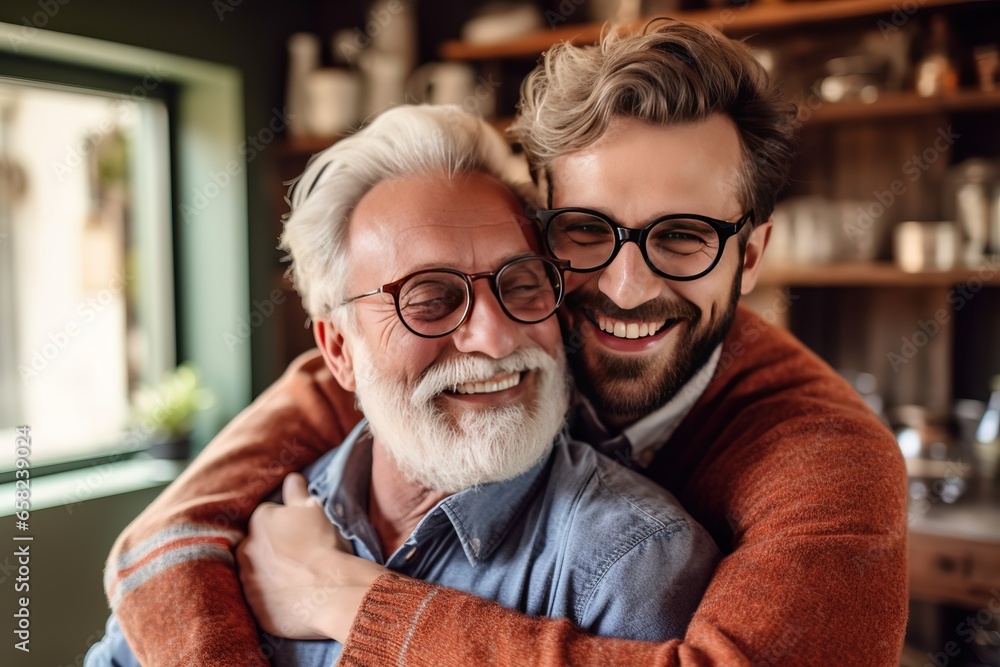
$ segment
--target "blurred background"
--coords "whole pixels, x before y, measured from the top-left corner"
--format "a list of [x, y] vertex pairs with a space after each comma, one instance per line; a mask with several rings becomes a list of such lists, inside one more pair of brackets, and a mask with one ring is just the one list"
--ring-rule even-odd
[[[910, 472], [911, 620], [902, 665], [1000, 665], [1000, 494], [997, 490], [1000, 402], [1000, 2], [945, 0], [736, 0], [358, 1], [287, 0], [280, 6], [236, 0], [35, 0], [6, 0], [0, 8], [0, 503], [6, 541], [15, 530], [15, 469], [27, 457], [32, 475], [31, 654], [2, 647], [20, 665], [80, 665], [88, 646], [101, 637], [107, 612], [101, 586], [102, 563], [114, 538], [208, 440], [314, 342], [276, 246], [288, 189], [310, 157], [389, 106], [405, 102], [457, 103], [505, 128], [515, 113], [521, 79], [555, 41], [595, 42], [607, 20], [638, 28], [650, 17], [666, 15], [706, 23], [747, 43], [800, 109], [801, 150], [778, 208], [762, 281], [745, 301], [767, 319], [789, 329], [849, 380], [897, 435]], [[12, 618], [18, 569], [12, 548], [0, 551], [1, 616]]]

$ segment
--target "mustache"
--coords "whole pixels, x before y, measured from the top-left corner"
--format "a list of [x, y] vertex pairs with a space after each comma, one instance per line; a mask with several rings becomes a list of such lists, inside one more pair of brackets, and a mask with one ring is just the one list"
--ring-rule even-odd
[[612, 318], [624, 320], [650, 321], [680, 319], [689, 320], [693, 323], [697, 323], [701, 316], [701, 310], [691, 303], [683, 300], [674, 301], [666, 299], [658, 299], [646, 302], [632, 309], [623, 309], [601, 292], [589, 294], [582, 294], [578, 291], [566, 296], [565, 301], [566, 307], [601, 313]]
[[558, 361], [539, 347], [518, 348], [510, 355], [501, 359], [494, 359], [482, 356], [464, 355], [445, 360], [427, 368], [411, 394], [411, 400], [414, 405], [421, 405], [431, 400], [444, 391], [452, 390], [459, 385], [467, 382], [480, 381], [500, 374], [517, 373], [544, 368], [557, 367]]

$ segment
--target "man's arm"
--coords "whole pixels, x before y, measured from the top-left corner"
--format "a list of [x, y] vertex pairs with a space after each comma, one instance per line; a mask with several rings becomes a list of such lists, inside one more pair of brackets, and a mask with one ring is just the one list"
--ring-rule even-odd
[[277, 487], [288, 472], [302, 469], [343, 438], [361, 417], [354, 407], [354, 397], [341, 389], [333, 379], [318, 352], [312, 351], [296, 359], [283, 376], [215, 438], [187, 469], [119, 537], [109, 557], [105, 574], [106, 593], [126, 638], [142, 665], [267, 665], [252, 616], [248, 611], [234, 567], [233, 548], [244, 535], [250, 513]]
[[[828, 425], [808, 421], [813, 432], [798, 435], [792, 427], [774, 437], [785, 446], [761, 446], [766, 455], [738, 478], [717, 479], [717, 486], [737, 489], [743, 503], [731, 513], [737, 526], [733, 553], [721, 562], [683, 640], [657, 644], [591, 637], [564, 620], [533, 619], [470, 595], [386, 573], [376, 578], [360, 604], [345, 613], [357, 613], [340, 664], [464, 665], [468, 664], [549, 665], [792, 665], [833, 664], [847, 656], [853, 664], [889, 665], [897, 659], [905, 616], [906, 580], [904, 469], [890, 437], [868, 433], [841, 434], [857, 443], [851, 458], [817, 459], [816, 474], [829, 473], [823, 485], [796, 473], [788, 486], [767, 489], [759, 483], [763, 471], [788, 468], [787, 457], [802, 456]], [[218, 657], [199, 664], [234, 664], [230, 646], [256, 648], [256, 639], [231, 565], [222, 561], [187, 561], [152, 580], [169, 581], [176, 577], [195, 594], [183, 615], [144, 592], [145, 584], [124, 595], [118, 607], [135, 615], [121, 620], [127, 634], [151, 664], [191, 664], [209, 653]], [[254, 426], [228, 429], [210, 446], [245, 462], [240, 446], [254, 453], [270, 444], [273, 458], [282, 451], [280, 434], [273, 442], [266, 436], [300, 418], [312, 424], [313, 436], [299, 435], [300, 444], [319, 442], [325, 420], [340, 415], [328, 397], [335, 392], [333, 378], [317, 376], [319, 356], [296, 365], [268, 394], [291, 386], [301, 397], [271, 397], [278, 407], [262, 399], [238, 420]], [[170, 499], [153, 504], [120, 539], [109, 565], [109, 580], [115, 584], [119, 558], [165, 527], [185, 522], [187, 516], [219, 515], [220, 502], [234, 501], [261, 472], [241, 463], [242, 477], [200, 480], [187, 474], [172, 487]], [[242, 530], [250, 511], [280, 480], [283, 473], [312, 461], [325, 444], [314, 444], [299, 461], [274, 466], [265, 492], [253, 492], [227, 527]], [[359, 559], [335, 553], [341, 577], [349, 578]], [[247, 614], [239, 619], [218, 616], [219, 599]], [[212, 580], [203, 578], [206, 570], [224, 572], [227, 588], [215, 591]], [[176, 660], [192, 640], [201, 652], [188, 655], [188, 662]], [[339, 442], [347, 430], [338, 428], [325, 442]], [[364, 587], [372, 582], [370, 569], [358, 576]], [[193, 471], [215, 470], [220, 462], [213, 465], [194, 464]], [[310, 397], [304, 409], [294, 407], [303, 396]], [[752, 432], [747, 424], [730, 424], [731, 428]], [[230, 628], [247, 630], [239, 636], [225, 633]]]
[[[655, 665], [688, 667], [698, 665], [897, 665], [906, 614], [905, 473], [891, 437], [881, 431], [848, 428], [810, 416], [788, 422], [775, 433], [752, 435], [759, 458], [749, 456], [744, 467], [724, 466], [739, 473], [716, 481], [735, 490], [731, 502], [735, 550], [720, 563], [682, 641], [649, 643], [590, 636], [566, 620], [531, 618], [470, 595], [390, 573], [374, 576], [371, 564], [328, 547], [329, 554], [311, 575], [309, 562], [299, 565], [297, 585], [308, 590], [310, 576], [319, 581], [330, 572], [337, 572], [340, 587], [369, 587], [359, 609], [352, 596], [332, 594], [312, 626], [345, 643], [340, 665], [573, 665]], [[844, 436], [857, 443], [849, 460], [832, 454], [817, 439]], [[327, 621], [338, 616], [355, 619], [347, 638]], [[289, 556], [308, 547], [285, 542]], [[801, 473], [803, 464], [814, 469], [811, 474]], [[736, 422], [731, 428], [751, 430]], [[308, 534], [296, 531], [308, 543]]]
[[[875, 485], [897, 486], [897, 471], [892, 463], [888, 468], [871, 467], [861, 493], [847, 501], [829, 493], [829, 504], [819, 507], [792, 502], [785, 508], [758, 508], [762, 515], [744, 517], [735, 551], [720, 563], [683, 639], [658, 644], [599, 638], [586, 634], [565, 620], [530, 618], [469, 595], [389, 574], [377, 579], [362, 602], [341, 658], [340, 665], [405, 664], [411, 667], [451, 664], [616, 666], [787, 665], [795, 667], [836, 664], [897, 666], [906, 614], [905, 510], [898, 511], [899, 500], [888, 493], [869, 493]], [[886, 530], [881, 519], [865, 528], [838, 534], [839, 511], [857, 518], [861, 504], [883, 502], [878, 515], [888, 506], [899, 525]], [[820, 500], [812, 493], [809, 502]]]

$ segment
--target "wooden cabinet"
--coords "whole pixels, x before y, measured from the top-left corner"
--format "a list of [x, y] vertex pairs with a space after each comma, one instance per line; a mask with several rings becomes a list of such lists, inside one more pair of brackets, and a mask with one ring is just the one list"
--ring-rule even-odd
[[954, 605], [969, 609], [986, 609], [1000, 604], [1000, 536], [996, 528], [1000, 525], [1000, 506], [993, 504], [971, 504], [963, 506], [936, 505], [926, 516], [917, 517], [911, 527], [909, 541], [910, 592], [913, 599]]

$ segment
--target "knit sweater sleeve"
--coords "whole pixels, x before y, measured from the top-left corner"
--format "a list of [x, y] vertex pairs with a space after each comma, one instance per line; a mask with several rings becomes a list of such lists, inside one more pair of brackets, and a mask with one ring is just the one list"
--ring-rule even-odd
[[412, 667], [451, 665], [625, 666], [784, 665], [800, 667], [838, 664], [897, 666], [907, 617], [906, 471], [892, 435], [829, 368], [794, 340], [741, 308], [714, 381], [649, 470], [650, 477], [672, 490], [688, 511], [705, 526], [728, 555], [719, 564], [682, 640], [649, 643], [590, 636], [564, 620], [531, 618], [466, 594], [389, 574], [376, 581], [364, 599], [342, 656], [341, 665], [405, 665]]
[[268, 665], [253, 618], [245, 602], [234, 566], [233, 547], [244, 537], [247, 523], [252, 510], [279, 486], [287, 472], [302, 469], [343, 438], [361, 416], [355, 411], [353, 396], [340, 389], [315, 350], [299, 357], [279, 380], [219, 434], [192, 463], [118, 538], [108, 559], [105, 574], [106, 593], [131, 649], [143, 665]]
[[[412, 667], [455, 665], [624, 666], [782, 665], [797, 666], [842, 664], [891, 666], [898, 664], [906, 616], [905, 509], [901, 509], [900, 469], [886, 450], [857, 460], [848, 471], [833, 472], [834, 461], [795, 484], [798, 462], [778, 461], [794, 448], [788, 447], [777, 458], [748, 466], [745, 475], [730, 467], [729, 483], [742, 490], [730, 499], [736, 538], [735, 550], [720, 563], [682, 641], [648, 643], [590, 636], [566, 621], [528, 617], [470, 595], [393, 575], [384, 575], [368, 590], [341, 658], [341, 665], [405, 665]], [[777, 484], [767, 484], [761, 465], [787, 466]], [[755, 481], [771, 491], [747, 491]], [[828, 474], [830, 484], [814, 488]]]

